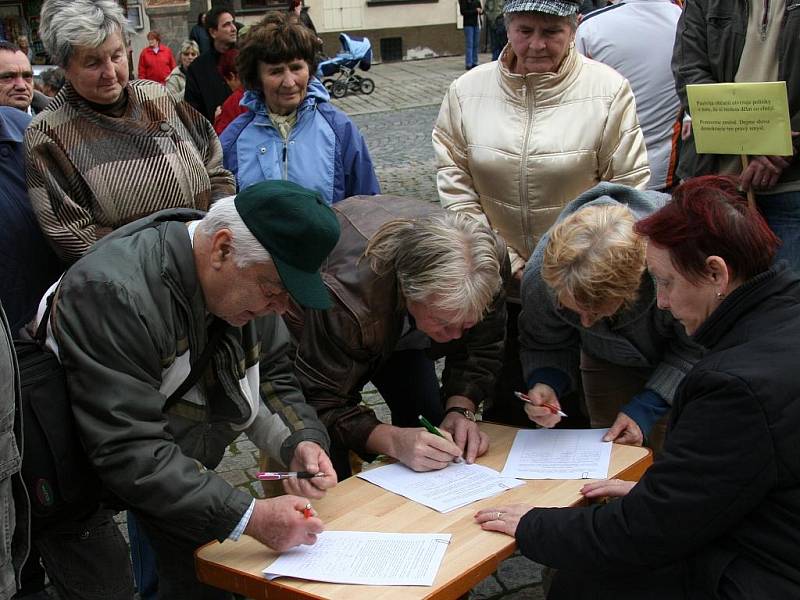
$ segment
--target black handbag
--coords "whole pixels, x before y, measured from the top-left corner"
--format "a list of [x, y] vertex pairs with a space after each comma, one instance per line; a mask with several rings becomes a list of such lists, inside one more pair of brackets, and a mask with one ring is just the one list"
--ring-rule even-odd
[[[51, 296], [34, 338], [30, 340], [14, 340], [20, 374], [23, 429], [22, 477], [30, 499], [33, 530], [38, 530], [59, 522], [89, 517], [99, 508], [103, 493], [102, 483], [91, 465], [81, 441], [72, 411], [64, 371], [56, 355], [45, 347], [47, 325], [50, 314]], [[164, 407], [164, 412], [196, 383], [228, 326], [224, 321], [217, 319], [210, 329], [209, 342], [199, 358], [192, 367], [189, 376], [167, 400]]]

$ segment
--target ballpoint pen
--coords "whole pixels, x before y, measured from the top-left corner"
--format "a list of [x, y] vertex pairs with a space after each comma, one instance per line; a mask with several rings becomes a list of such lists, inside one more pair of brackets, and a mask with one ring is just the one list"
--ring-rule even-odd
[[423, 427], [429, 432], [440, 437], [444, 438], [444, 435], [422, 415], [419, 415], [418, 418]]
[[[567, 414], [562, 411], [555, 406], [547, 403], [540, 404], [549, 410], [552, 414], [557, 415], [561, 417], [567, 417]], [[534, 404], [527, 395], [519, 391], [515, 391], [514, 394], [517, 398], [525, 402], [529, 403]]]
[[270, 481], [294, 478], [303, 479], [309, 479], [319, 477], [324, 477], [325, 473], [313, 473], [305, 471], [301, 471], [297, 472], [260, 472], [256, 474], [256, 478], [260, 480]]
[[[430, 433], [438, 436], [442, 438], [446, 439], [439, 429], [432, 425], [423, 415], [418, 415], [419, 421], [424, 428]], [[458, 463], [462, 462], [463, 458], [459, 456], [459, 457], [454, 458], [453, 462]]]

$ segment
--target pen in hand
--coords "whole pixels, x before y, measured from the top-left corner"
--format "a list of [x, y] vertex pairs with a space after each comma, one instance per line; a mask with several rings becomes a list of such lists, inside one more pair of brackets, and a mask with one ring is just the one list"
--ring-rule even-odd
[[[544, 402], [541, 406], [542, 406], [548, 409], [552, 414], [557, 415], [561, 417], [567, 417], [567, 414], [562, 411], [555, 406]], [[519, 391], [515, 391], [514, 394], [517, 398], [527, 403], [534, 404], [527, 395]]]
[[[438, 436], [444, 439], [446, 439], [439, 429], [433, 425], [422, 415], [418, 415], [418, 418], [422, 426], [430, 433]], [[458, 463], [463, 461], [462, 457], [459, 456], [454, 459], [453, 462]]]
[[273, 481], [293, 478], [304, 479], [310, 479], [318, 477], [323, 477], [326, 475], [322, 472], [314, 473], [303, 471], [297, 472], [260, 472], [256, 474], [256, 479], [267, 481]]

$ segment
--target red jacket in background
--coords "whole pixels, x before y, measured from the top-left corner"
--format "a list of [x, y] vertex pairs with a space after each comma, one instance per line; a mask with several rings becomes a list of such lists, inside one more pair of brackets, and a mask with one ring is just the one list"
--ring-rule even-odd
[[239, 115], [247, 111], [247, 109], [239, 104], [245, 91], [244, 86], [241, 86], [228, 97], [222, 105], [222, 109], [219, 115], [215, 118], [213, 127], [218, 135], [221, 135], [225, 128]]
[[149, 46], [143, 49], [139, 57], [138, 74], [138, 78], [155, 81], [163, 85], [171, 71], [175, 68], [176, 64], [173, 54], [168, 46], [160, 44], [158, 54]]

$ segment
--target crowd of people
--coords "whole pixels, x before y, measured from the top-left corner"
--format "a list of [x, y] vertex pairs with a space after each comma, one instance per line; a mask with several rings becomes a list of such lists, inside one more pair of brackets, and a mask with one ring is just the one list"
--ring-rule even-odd
[[[795, 12], [785, 3], [702, 0], [626, 0], [591, 12], [579, 0], [459, 0], [467, 43], [466, 72], [450, 84], [432, 131], [439, 204], [382, 192], [364, 137], [315, 76], [322, 46], [302, 0], [267, 15], [241, 35], [233, 8], [219, 4], [199, 16], [177, 58], [154, 30], [130, 79], [128, 22], [116, 0], [43, 0], [38, 34], [53, 63], [52, 96], [36, 92], [27, 49], [0, 41], [0, 274], [0, 435], [3, 439], [0, 499], [8, 517], [0, 525], [0, 599], [37, 593], [45, 571], [62, 599], [90, 599], [229, 599], [231, 594], [197, 581], [192, 552], [203, 543], [249, 535], [277, 551], [315, 542], [324, 525], [309, 506], [352, 472], [352, 461], [388, 456], [418, 471], [440, 470], [458, 458], [473, 464], [492, 444], [475, 416], [521, 427], [607, 427], [606, 441], [652, 447], [657, 459], [638, 483], [612, 480], [586, 484], [583, 495], [612, 501], [564, 510], [502, 504], [476, 513], [476, 526], [515, 537], [524, 555], [558, 570], [548, 593], [551, 600], [592, 598], [726, 600], [800, 597], [800, 461], [794, 443], [800, 423], [800, 384], [792, 377], [793, 335], [800, 334], [798, 137], [793, 156], [751, 156], [747, 164], [695, 151], [686, 93], [689, 83], [786, 80], [792, 129], [800, 130]], [[101, 485], [99, 506], [47, 529], [30, 520], [20, 470], [19, 376], [12, 341], [39, 330], [63, 368], [77, 432]], [[243, 433], [277, 466], [320, 476], [286, 480], [283, 494], [256, 500], [214, 472], [231, 441]], [[478, 21], [484, 10], [493, 23], [493, 62], [477, 65]], [[390, 407], [391, 423], [383, 423], [359, 400], [371, 381]], [[112, 518], [128, 510], [129, 545]], [[441, 437], [419, 426], [419, 414], [440, 427]]]

